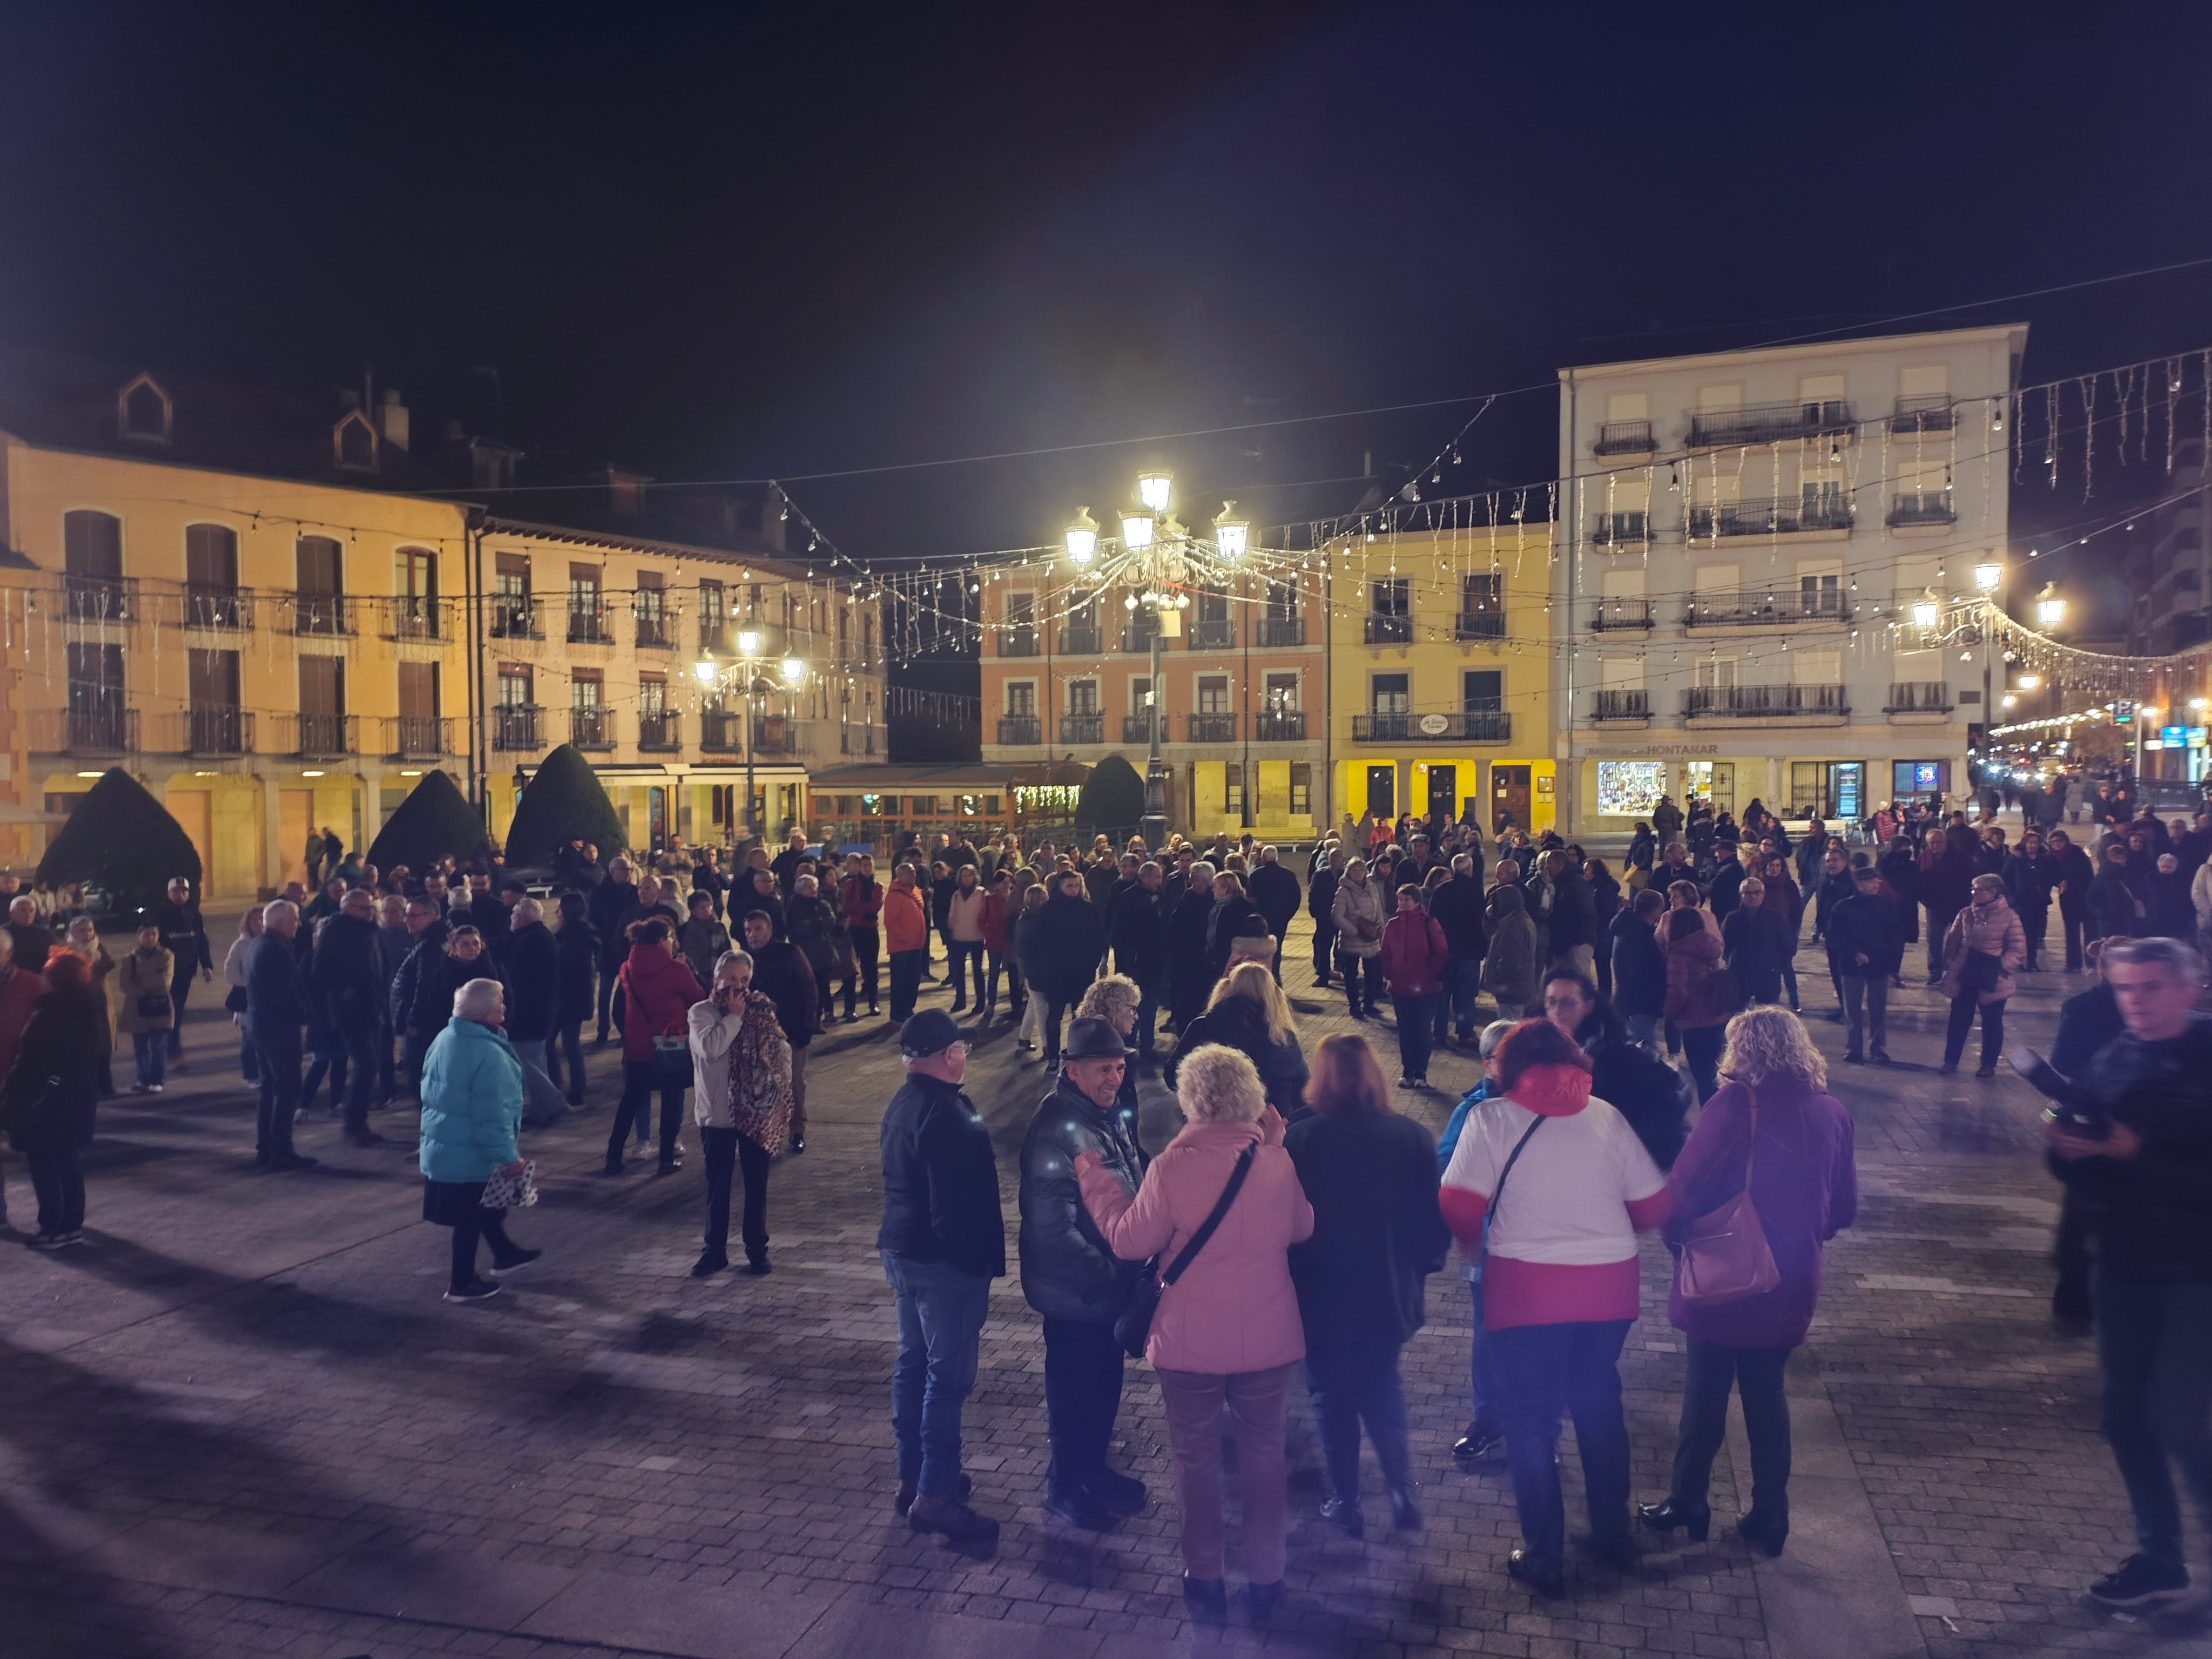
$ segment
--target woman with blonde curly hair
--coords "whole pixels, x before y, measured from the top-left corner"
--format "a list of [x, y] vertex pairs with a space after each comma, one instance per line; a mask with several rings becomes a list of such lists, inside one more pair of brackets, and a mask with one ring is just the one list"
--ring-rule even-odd
[[1695, 1222], [1749, 1190], [1780, 1279], [1767, 1292], [1718, 1304], [1686, 1301], [1678, 1279], [1669, 1300], [1669, 1320], [1688, 1339], [1684, 1395], [1669, 1497], [1638, 1509], [1644, 1523], [1663, 1533], [1680, 1527], [1701, 1541], [1710, 1529], [1709, 1482], [1712, 1461], [1723, 1440], [1730, 1388], [1740, 1389], [1751, 1455], [1752, 1504], [1735, 1524], [1741, 1537], [1778, 1556], [1788, 1533], [1787, 1486], [1790, 1457], [1790, 1423], [1784, 1380], [1790, 1352], [1804, 1340], [1818, 1301], [1824, 1243], [1853, 1222], [1856, 1206], [1853, 1121], [1846, 1108], [1826, 1092], [1825, 1064], [1795, 1013], [1769, 1006], [1749, 1008], [1729, 1020], [1718, 1071], [1723, 1085], [1710, 1098], [1670, 1174], [1671, 1212], [1662, 1236], [1677, 1254]]
[[1250, 1613], [1257, 1621], [1279, 1605], [1285, 1556], [1285, 1400], [1293, 1366], [1305, 1356], [1304, 1332], [1288, 1262], [1289, 1248], [1312, 1235], [1316, 1218], [1284, 1144], [1284, 1121], [1268, 1105], [1251, 1060], [1234, 1049], [1209, 1046], [1182, 1059], [1177, 1092], [1188, 1124], [1149, 1165], [1133, 1200], [1094, 1152], [1075, 1159], [1085, 1210], [1116, 1257], [1177, 1264], [1226, 1194], [1223, 1219], [1170, 1285], [1163, 1285], [1145, 1351], [1160, 1381], [1175, 1460], [1175, 1486], [1182, 1518], [1185, 1594], [1195, 1618], [1217, 1624], [1225, 1618], [1219, 1419], [1225, 1401], [1237, 1441], [1243, 1502], [1242, 1553]]

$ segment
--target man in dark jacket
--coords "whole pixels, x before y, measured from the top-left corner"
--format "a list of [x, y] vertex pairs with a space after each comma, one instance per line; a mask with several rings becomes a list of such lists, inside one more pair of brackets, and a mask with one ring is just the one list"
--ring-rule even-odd
[[1303, 897], [1296, 872], [1280, 861], [1278, 851], [1273, 845], [1262, 845], [1258, 851], [1258, 865], [1252, 870], [1248, 884], [1249, 895], [1277, 942], [1272, 972], [1280, 983], [1281, 945]]
[[310, 1017], [310, 989], [295, 945], [300, 925], [300, 912], [290, 902], [278, 900], [265, 907], [264, 933], [255, 941], [247, 962], [247, 1020], [260, 1068], [255, 1164], [260, 1169], [289, 1170], [310, 1166], [317, 1161], [295, 1153], [291, 1142], [294, 1115], [301, 1103], [304, 1059], [301, 1033]]
[[1081, 876], [1068, 871], [1054, 882], [1054, 891], [1038, 912], [1024, 921], [1024, 960], [1026, 972], [1033, 961], [1036, 970], [1030, 988], [1046, 1000], [1043, 1061], [1048, 1070], [1056, 1065], [1060, 1057], [1061, 1018], [1067, 1008], [1078, 1001], [1094, 977], [1103, 952], [1103, 923], [1098, 909], [1090, 902]]
[[556, 1067], [565, 1062], [565, 1095], [570, 1106], [583, 1105], [585, 1080], [581, 1040], [581, 1024], [592, 1015], [595, 971], [601, 954], [600, 938], [588, 919], [588, 902], [584, 894], [563, 893], [559, 901], [560, 925], [554, 934], [556, 953], [557, 1000], [554, 1031], [546, 1046], [548, 1078], [561, 1085], [563, 1074]]
[[210, 941], [190, 881], [179, 876], [168, 882], [164, 899], [151, 908], [150, 917], [161, 927], [162, 945], [172, 952], [171, 999], [173, 1012], [167, 1036], [169, 1068], [180, 1071], [190, 1069], [181, 1053], [181, 1036], [185, 1006], [194, 975], [211, 981], [214, 969]]
[[[2073, 1185], [2066, 1185], [2053, 1249], [2057, 1279], [2051, 1300], [2052, 1319], [2063, 1327], [2085, 1334], [2094, 1324], [2092, 1278], [2094, 1259], [2090, 1248], [2094, 1202]], [[2095, 985], [2062, 1003], [2049, 1059], [2053, 1068], [2069, 1079], [2084, 1077], [2094, 1055], [2126, 1030], [2112, 985], [2102, 977], [2102, 945], [2089, 951], [2090, 961], [2100, 975]]]
[[1450, 956], [1444, 975], [1444, 994], [1438, 1000], [1434, 1040], [1442, 1045], [1454, 1031], [1463, 1046], [1475, 1042], [1474, 1011], [1480, 984], [1481, 962], [1487, 947], [1484, 895], [1470, 855], [1462, 852], [1452, 857], [1449, 877], [1431, 894], [1430, 914], [1443, 929]]
[[422, 1063], [429, 1044], [450, 1015], [450, 1005], [443, 1003], [445, 945], [452, 929], [430, 896], [419, 895], [407, 902], [405, 918], [414, 943], [388, 993], [388, 1018], [401, 1043], [400, 1070], [410, 1093], [419, 1093]]
[[2053, 829], [2047, 839], [2047, 857], [2051, 866], [2053, 893], [2059, 909], [2065, 950], [2065, 969], [2075, 972], [2083, 966], [2084, 929], [2087, 916], [2087, 896], [2097, 873], [2087, 854], [2072, 842], [2064, 830]]
[[2086, 896], [2086, 938], [2088, 942], [2105, 938], [2124, 939], [2138, 933], [2139, 903], [2130, 879], [2130, 850], [2124, 844], [2116, 843], [2105, 848], [2101, 866]]
[[511, 912], [502, 975], [507, 987], [504, 1030], [519, 1057], [543, 1071], [550, 1071], [547, 1049], [555, 1028], [559, 998], [560, 951], [552, 933], [544, 923], [542, 905], [526, 896], [518, 901]]
[[2212, 1391], [2212, 1352], [2203, 1336], [2212, 1310], [2212, 1112], [2206, 1111], [2204, 1079], [2212, 1073], [2212, 1017], [2195, 1011], [2205, 976], [2202, 957], [2185, 943], [2160, 938], [2112, 940], [2101, 963], [2127, 1029], [2084, 1067], [2086, 1093], [2105, 1113], [2107, 1132], [2096, 1137], [2065, 1122], [2049, 1126], [2053, 1173], [2092, 1201], [2096, 1235], [2095, 1306], [2104, 1393], [2102, 1425], [2134, 1510], [2138, 1551], [2087, 1593], [2108, 1607], [2142, 1609], [2187, 1595], [2182, 1522], [2171, 1466], [2179, 1462], [2189, 1493], [2201, 1504], [2212, 1499], [2212, 1444], [2203, 1404]]
[[787, 846], [775, 854], [769, 866], [781, 896], [787, 896], [793, 890], [800, 863], [810, 856], [806, 835], [803, 830], [793, 830], [791, 834]]
[[383, 1007], [389, 987], [382, 973], [383, 942], [374, 918], [374, 901], [364, 889], [348, 891], [338, 914], [324, 921], [313, 948], [312, 987], [331, 1028], [343, 1044], [349, 1066], [343, 1103], [343, 1135], [349, 1143], [362, 1146], [380, 1144], [383, 1138], [368, 1129], [368, 1102], [375, 1078], [375, 1042], [383, 1022]]
[[891, 1382], [899, 1480], [896, 1507], [915, 1531], [942, 1533], [956, 1542], [989, 1546], [998, 1537], [998, 1522], [976, 1514], [963, 1500], [969, 1484], [960, 1468], [961, 1409], [975, 1376], [991, 1281], [1005, 1273], [1005, 1237], [990, 1129], [960, 1086], [968, 1053], [964, 1036], [948, 1014], [933, 1008], [909, 1017], [899, 1034], [906, 1080], [884, 1113], [879, 1135], [884, 1199], [878, 1245], [897, 1306], [899, 1345]]
[[1110, 938], [1116, 970], [1138, 984], [1140, 999], [1133, 1041], [1139, 1058], [1150, 1056], [1154, 1049], [1156, 1014], [1168, 967], [1165, 921], [1162, 912], [1163, 872], [1157, 863], [1146, 862], [1139, 868], [1135, 884], [1115, 899], [1111, 909]]
[[1926, 915], [1928, 983], [1934, 984], [1942, 978], [1945, 937], [1953, 920], [1971, 902], [1972, 884], [1976, 871], [1970, 832], [1962, 829], [1954, 831], [1931, 830], [1928, 836], [1920, 885], [1920, 900]]
[[1631, 1040], [1656, 1054], [1667, 990], [1666, 957], [1658, 944], [1656, 929], [1668, 902], [1663, 892], [1648, 886], [1637, 892], [1632, 902], [1615, 915], [1608, 929], [1607, 945], [1612, 967], [1614, 1003]]
[[1739, 891], [1746, 872], [1738, 860], [1736, 844], [1734, 841], [1717, 842], [1714, 848], [1715, 866], [1708, 885], [1709, 906], [1717, 921], [1723, 921], [1739, 902]]
[[629, 948], [619, 927], [622, 915], [637, 902], [633, 866], [626, 859], [617, 856], [610, 866], [607, 878], [592, 889], [587, 902], [588, 918], [599, 939], [599, 982], [597, 1006], [596, 1046], [605, 1047], [609, 1042], [612, 1001], [618, 972]]
[[1326, 858], [1315, 869], [1309, 884], [1306, 906], [1314, 921], [1313, 948], [1316, 985], [1322, 988], [1328, 988], [1336, 930], [1334, 917], [1334, 899], [1348, 856], [1340, 842], [1329, 845]]
[[1841, 988], [1847, 1024], [1846, 1062], [1860, 1063], [1869, 1051], [1862, 1043], [1869, 1037], [1871, 1058], [1887, 1064], [1886, 1039], [1887, 997], [1892, 977], [1900, 970], [1906, 940], [1900, 907], [1881, 893], [1882, 877], [1872, 866], [1860, 866], [1851, 871], [1855, 891], [1831, 908], [1824, 937], [1831, 971]]
[[1547, 971], [1541, 988], [1545, 1018], [1573, 1039], [1591, 1060], [1591, 1092], [1619, 1110], [1662, 1172], [1671, 1168], [1686, 1140], [1686, 1114], [1696, 1094], [1691, 1079], [1631, 1037], [1589, 975], [1562, 964]]
[[405, 924], [405, 900], [394, 891], [381, 897], [377, 903], [379, 943], [378, 966], [383, 980], [378, 1000], [379, 1027], [377, 1038], [378, 1086], [373, 1105], [388, 1105], [400, 1091], [395, 1061], [395, 1052], [398, 1033], [389, 1014], [391, 990], [415, 940]]
[[1087, 1213], [1074, 1168], [1079, 1156], [1093, 1153], [1133, 1200], [1142, 1168], [1115, 1109], [1127, 1061], [1121, 1039], [1107, 1019], [1081, 1018], [1071, 1023], [1059, 1085], [1036, 1109], [1022, 1146], [1019, 1188], [1021, 1279], [1024, 1297], [1041, 1317], [1045, 1343], [1044, 1382], [1052, 1455], [1043, 1507], [1082, 1528], [1103, 1531], [1146, 1504], [1144, 1483], [1107, 1468], [1106, 1455], [1121, 1395], [1124, 1352], [1115, 1334], [1115, 1322], [1127, 1304], [1135, 1268], [1117, 1260]]
[[816, 1030], [820, 1006], [815, 970], [798, 945], [775, 938], [773, 922], [764, 911], [755, 908], [742, 919], [746, 950], [755, 959], [751, 988], [775, 1003], [779, 1024], [791, 1046], [790, 1064], [793, 1102], [787, 1144], [792, 1153], [805, 1152], [805, 1064], [806, 1050]]
[[1555, 849], [1545, 855], [1542, 868], [1552, 889], [1549, 934], [1552, 963], [1571, 967], [1594, 979], [1598, 925], [1594, 898], [1587, 878], [1575, 860], [1564, 851]]

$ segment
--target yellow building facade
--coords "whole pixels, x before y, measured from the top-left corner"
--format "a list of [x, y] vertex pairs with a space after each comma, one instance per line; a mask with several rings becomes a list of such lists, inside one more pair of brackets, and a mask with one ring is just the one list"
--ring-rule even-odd
[[1552, 539], [1549, 524], [1504, 522], [1411, 532], [1380, 531], [1330, 543], [1328, 550], [1332, 789], [1338, 819], [1474, 812], [1486, 830], [1549, 829], [1556, 819], [1554, 736], [1550, 684], [1551, 622], [1548, 601]]

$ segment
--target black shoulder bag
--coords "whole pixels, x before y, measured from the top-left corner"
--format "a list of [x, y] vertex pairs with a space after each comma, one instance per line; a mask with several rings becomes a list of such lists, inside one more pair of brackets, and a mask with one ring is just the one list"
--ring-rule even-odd
[[1158, 1257], [1146, 1266], [1133, 1285], [1127, 1305], [1114, 1324], [1115, 1335], [1130, 1357], [1142, 1358], [1164, 1287], [1176, 1284], [1223, 1221], [1249, 1172], [1261, 1143], [1253, 1142], [1241, 1152], [1224, 1190], [1206, 1218], [1164, 1273], [1159, 1270]]
[[1531, 1138], [1546, 1119], [1538, 1114], [1514, 1146], [1501, 1171], [1496, 1186], [1486, 1207], [1482, 1223], [1481, 1244], [1476, 1262], [1474, 1278], [1479, 1282], [1483, 1276], [1487, 1255], [1487, 1242], [1510, 1170]]

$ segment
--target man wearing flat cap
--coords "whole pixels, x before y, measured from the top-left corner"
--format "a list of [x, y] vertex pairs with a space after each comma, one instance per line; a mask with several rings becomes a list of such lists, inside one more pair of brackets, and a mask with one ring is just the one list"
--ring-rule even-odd
[[1118, 1261], [1085, 1210], [1074, 1169], [1079, 1156], [1092, 1152], [1133, 1200], [1141, 1176], [1139, 1157], [1115, 1107], [1127, 1060], [1122, 1039], [1109, 1019], [1084, 1017], [1071, 1024], [1058, 1085], [1033, 1116], [1022, 1148], [1019, 1188], [1021, 1275], [1024, 1297], [1041, 1316], [1046, 1347], [1044, 1374], [1051, 1456], [1043, 1507], [1085, 1529], [1103, 1531], [1143, 1508], [1146, 1497], [1143, 1482], [1107, 1468], [1106, 1455], [1122, 1389], [1124, 1354], [1114, 1326], [1127, 1304], [1136, 1269]]
[[933, 1008], [911, 1016], [901, 1027], [900, 1043], [908, 1079], [885, 1109], [880, 1135], [884, 1200], [878, 1244], [898, 1311], [899, 1344], [892, 1382], [892, 1420], [897, 1447], [899, 1487], [895, 1507], [917, 1532], [944, 1534], [954, 1544], [988, 1546], [997, 1540], [999, 1522], [974, 1512], [964, 1501], [972, 1484], [961, 1469], [961, 1414], [977, 1372], [980, 1340], [992, 1279], [1006, 1273], [1004, 1230], [989, 1128], [960, 1086], [968, 1052], [964, 1035], [946, 1012]]

